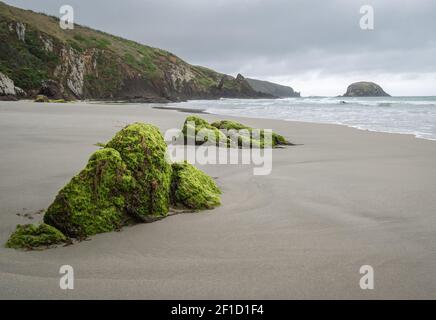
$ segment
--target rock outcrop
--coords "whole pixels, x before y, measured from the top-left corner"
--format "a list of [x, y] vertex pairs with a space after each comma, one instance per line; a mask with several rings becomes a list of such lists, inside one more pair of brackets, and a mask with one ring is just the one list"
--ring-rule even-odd
[[271, 95], [277, 97], [281, 98], [294, 97], [300, 97], [300, 93], [299, 92], [295, 92], [293, 88], [288, 86], [281, 85], [274, 83], [271, 82], [254, 79], [246, 78], [247, 81], [254, 90], [263, 93]]
[[346, 93], [342, 96], [347, 97], [370, 97], [389, 96], [379, 85], [372, 82], [357, 82], [348, 86]]
[[42, 82], [40, 90], [39, 89], [38, 95], [42, 95], [47, 97], [48, 99], [52, 99], [56, 100], [63, 99], [65, 98], [63, 94], [64, 90], [61, 85], [57, 82], [53, 80], [46, 80]]
[[9, 100], [13, 101], [25, 96], [25, 91], [20, 88], [15, 86], [14, 81], [12, 80], [4, 74], [0, 72], [0, 100]]
[[211, 87], [211, 93], [214, 97], [218, 98], [222, 97], [229, 98], [275, 98], [273, 95], [265, 93], [259, 92], [253, 89], [246, 79], [239, 73], [236, 78], [228, 75], [223, 75], [218, 85]]

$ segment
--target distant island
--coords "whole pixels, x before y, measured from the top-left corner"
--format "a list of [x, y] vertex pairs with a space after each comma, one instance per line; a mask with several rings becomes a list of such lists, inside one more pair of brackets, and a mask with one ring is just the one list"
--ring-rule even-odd
[[288, 95], [294, 90], [287, 92], [275, 84], [261, 86], [259, 90], [252, 87], [252, 81], [247, 80], [241, 75], [234, 77], [204, 67], [191, 65], [169, 52], [148, 46], [76, 24], [74, 30], [62, 30], [59, 26], [59, 18], [16, 8], [0, 2], [0, 37], [1, 41], [0, 60], [0, 100], [16, 100], [20, 98], [36, 98], [40, 101], [80, 100], [88, 99], [109, 100], [119, 100], [137, 102], [158, 102], [181, 101], [192, 99], [246, 98], [275, 98]]
[[345, 97], [374, 97], [387, 96], [385, 97], [391, 96], [385, 92], [378, 84], [371, 82], [365, 82], [361, 81], [363, 82], [357, 82], [353, 83], [349, 86], [348, 87], [346, 93], [342, 96]]

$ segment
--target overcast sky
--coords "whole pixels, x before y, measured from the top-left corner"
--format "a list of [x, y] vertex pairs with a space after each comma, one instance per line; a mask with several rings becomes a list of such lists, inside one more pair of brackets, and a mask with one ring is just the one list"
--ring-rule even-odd
[[[391, 95], [436, 95], [436, 0], [213, 0], [12, 0], [2, 0], [11, 5], [59, 16], [59, 7], [64, 4], [70, 4], [75, 10], [75, 22], [170, 51], [191, 63], [206, 66], [222, 72], [234, 75], [240, 72], [245, 76], [268, 80], [292, 86], [304, 95], [342, 95], [351, 82], [363, 80], [378, 82]], [[375, 16], [375, 29], [370, 31], [359, 29], [360, 7], [366, 4], [373, 5]]]

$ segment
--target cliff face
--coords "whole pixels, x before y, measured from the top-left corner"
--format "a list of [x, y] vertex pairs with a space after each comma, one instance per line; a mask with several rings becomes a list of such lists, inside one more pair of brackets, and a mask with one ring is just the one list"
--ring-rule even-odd
[[251, 87], [255, 90], [263, 93], [282, 98], [291, 97], [300, 97], [300, 93], [299, 92], [295, 92], [293, 88], [288, 86], [281, 85], [274, 83], [255, 79], [251, 79], [247, 78], [247, 80]]
[[347, 97], [368, 97], [387, 96], [391, 96], [385, 92], [380, 86], [372, 82], [356, 82], [347, 87], [347, 92], [342, 96]]
[[[39, 93], [56, 92], [56, 98], [77, 99], [106, 99], [152, 101], [175, 101], [189, 99], [219, 98], [224, 97], [245, 98], [270, 97], [272, 96], [254, 91], [243, 77], [238, 79], [203, 67], [192, 66], [169, 52], [147, 46], [75, 24], [75, 30], [61, 30], [57, 18], [12, 7], [0, 2], [0, 72], [10, 79], [19, 87], [23, 89], [28, 97], [33, 97]], [[52, 90], [47, 91], [47, 82]]]

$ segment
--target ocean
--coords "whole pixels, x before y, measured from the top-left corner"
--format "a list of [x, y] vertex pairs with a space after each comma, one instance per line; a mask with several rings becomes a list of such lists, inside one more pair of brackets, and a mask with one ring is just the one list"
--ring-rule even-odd
[[371, 97], [365, 98], [327, 97], [311, 97], [276, 99], [232, 99], [210, 100], [195, 100], [176, 104], [172, 107], [183, 108], [202, 109], [213, 114], [275, 119], [316, 123], [338, 124], [371, 131], [407, 134], [412, 134], [419, 138], [431, 140], [436, 140], [436, 97]]

